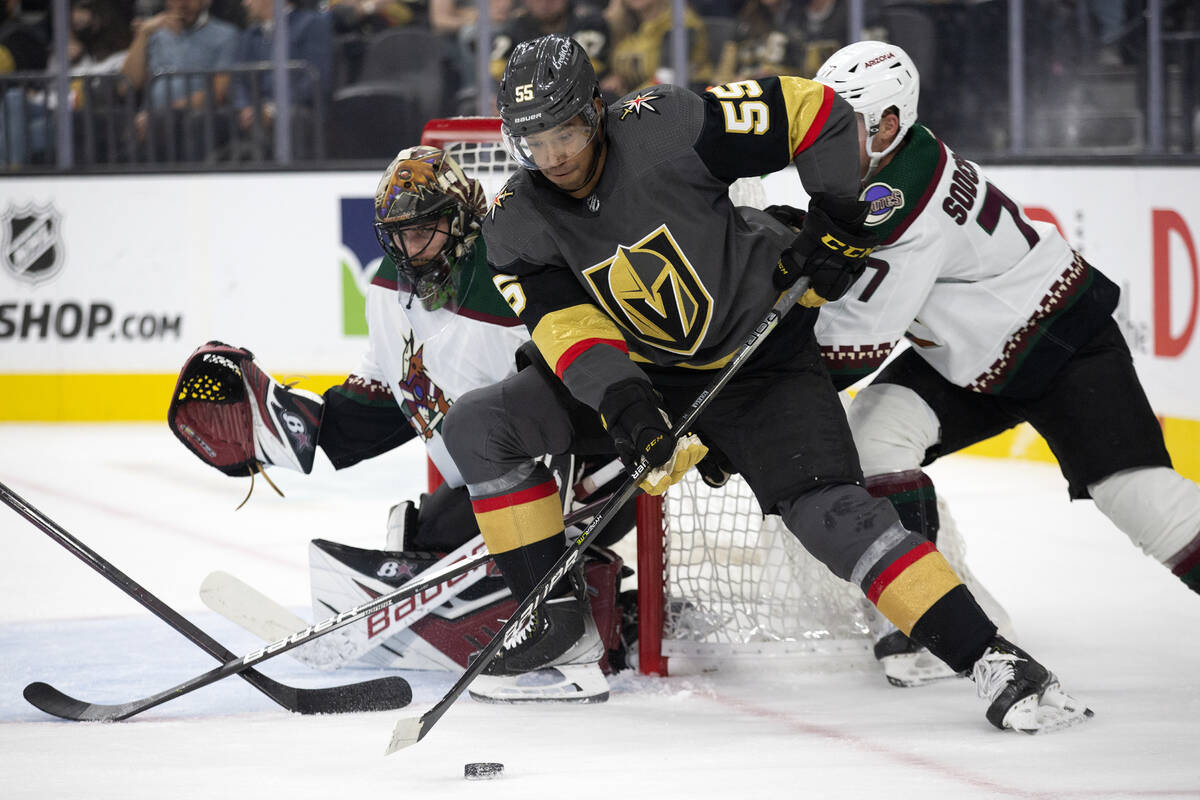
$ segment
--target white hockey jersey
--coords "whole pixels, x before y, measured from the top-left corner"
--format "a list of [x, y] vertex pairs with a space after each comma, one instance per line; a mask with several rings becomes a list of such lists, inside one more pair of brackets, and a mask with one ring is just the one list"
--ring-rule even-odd
[[[1028, 219], [1021, 207], [987, 179], [979, 165], [957, 156], [927, 129], [918, 125], [899, 154], [871, 180], [860, 197], [871, 204], [866, 225], [882, 238], [863, 275], [843, 298], [822, 308], [815, 330], [831, 374], [845, 378], [861, 378], [878, 368], [903, 336], [934, 369], [951, 383], [985, 393], [1000, 392], [1055, 319], [1074, 304], [1096, 280], [1112, 285], [1072, 250], [1053, 225]], [[842, 387], [854, 381], [838, 380]]]
[[499, 381], [515, 372], [514, 353], [530, 335], [493, 285], [480, 240], [460, 275], [456, 307], [427, 311], [397, 279], [395, 266], [386, 258], [371, 283], [366, 296], [366, 316], [369, 332], [368, 348], [360, 366], [341, 388], [353, 391], [366, 403], [383, 401], [381, 385], [388, 387], [393, 398], [426, 446], [434, 465], [452, 487], [464, 484], [441, 439], [441, 424], [450, 405], [466, 392]]

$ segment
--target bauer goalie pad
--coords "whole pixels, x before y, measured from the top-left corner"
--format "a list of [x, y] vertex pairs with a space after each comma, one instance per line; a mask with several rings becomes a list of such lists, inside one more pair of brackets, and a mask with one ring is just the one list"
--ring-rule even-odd
[[252, 476], [262, 464], [287, 467], [307, 474], [312, 468], [325, 401], [313, 392], [285, 387], [261, 369], [250, 351], [212, 340], [193, 352], [181, 371], [168, 409], [168, 424], [179, 440], [202, 460], [231, 476]]
[[[457, 592], [459, 578], [441, 585], [410, 602], [397, 603], [343, 629], [357, 641], [345, 651], [362, 665], [388, 669], [417, 670], [462, 670], [473, 653], [482, 648], [518, 606], [497, 570], [491, 565], [485, 577]], [[316, 619], [352, 608], [399, 587], [436, 565], [442, 554], [413, 551], [377, 551], [319, 539], [310, 541], [309, 555], [313, 606]], [[585, 570], [593, 616], [607, 652], [599, 664], [606, 673], [626, 662], [620, 631], [624, 615], [618, 604], [624, 562], [615, 553], [598, 547], [587, 550]], [[419, 606], [425, 614], [410, 624], [398, 625]]]

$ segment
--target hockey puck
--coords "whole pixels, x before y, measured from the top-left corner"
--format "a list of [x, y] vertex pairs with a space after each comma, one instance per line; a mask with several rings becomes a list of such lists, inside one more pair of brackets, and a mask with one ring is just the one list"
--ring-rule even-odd
[[464, 766], [464, 778], [468, 780], [486, 780], [496, 778], [502, 775], [504, 767], [502, 763], [490, 762], [477, 762], [475, 763], [469, 763]]

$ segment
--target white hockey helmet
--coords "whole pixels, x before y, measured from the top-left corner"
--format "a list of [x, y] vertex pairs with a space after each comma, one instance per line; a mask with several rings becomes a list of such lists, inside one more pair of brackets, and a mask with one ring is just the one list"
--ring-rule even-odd
[[919, 74], [913, 61], [903, 49], [896, 45], [878, 41], [865, 40], [848, 45], [835, 52], [818, 70], [814, 79], [831, 87], [863, 117], [869, 138], [877, 133], [884, 113], [893, 106], [898, 110], [900, 130], [894, 141], [884, 151], [874, 152], [869, 139], [867, 149], [873, 171], [879, 160], [897, 147], [907, 132], [916, 123], [919, 94]]

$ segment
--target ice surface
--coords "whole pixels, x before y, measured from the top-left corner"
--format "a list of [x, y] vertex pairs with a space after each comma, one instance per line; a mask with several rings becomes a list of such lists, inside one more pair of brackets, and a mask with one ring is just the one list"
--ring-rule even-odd
[[[233, 677], [120, 723], [75, 723], [49, 718], [22, 700], [23, 686], [40, 679], [87, 701], [121, 702], [156, 692], [213, 667], [211, 659], [5, 506], [0, 517], [0, 798], [157, 800], [259, 795], [288, 798], [584, 798], [1157, 798], [1200, 798], [1200, 600], [1137, 550], [1088, 503], [1067, 503], [1065, 484], [1054, 467], [954, 457], [930, 470], [962, 529], [972, 568], [1011, 613], [1020, 643], [1060, 675], [1067, 689], [1091, 705], [1098, 716], [1083, 727], [1041, 738], [1002, 734], [985, 723], [982, 703], [965, 680], [907, 691], [890, 687], [874, 671], [811, 672], [779, 660], [760, 668], [657, 678], [619, 675], [607, 704], [582, 707], [505, 707], [460, 700], [419, 744], [386, 758], [382, 754], [398, 717], [425, 709], [451, 685], [453, 675], [410, 673], [416, 700], [406, 711], [307, 718], [285, 712], [242, 680]], [[387, 508], [425, 483], [423, 455], [416, 445], [337, 474], [321, 459], [312, 477], [275, 469], [271, 475], [288, 496], [281, 500], [261, 480], [245, 509], [234, 511], [248, 485], [203, 466], [160, 425], [2, 425], [0, 429], [0, 480], [235, 652], [251, 650], [255, 640], [202, 607], [196, 592], [205, 575], [218, 568], [232, 572], [308, 616], [307, 540], [319, 536], [370, 548], [381, 545]], [[316, 686], [377, 676], [369, 669], [320, 674], [284, 656], [264, 664], [263, 672], [296, 685]], [[502, 761], [504, 777], [483, 784], [463, 780], [464, 763]]]

